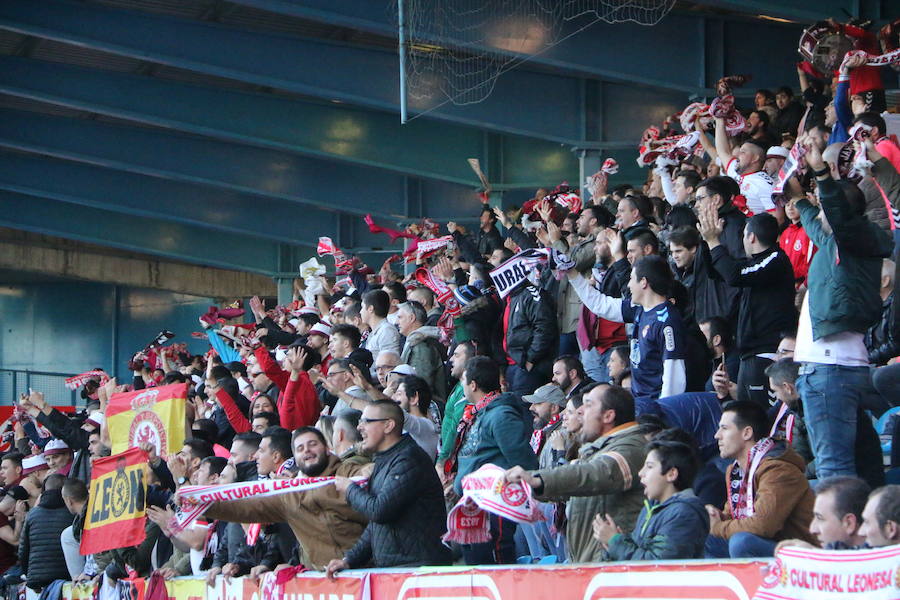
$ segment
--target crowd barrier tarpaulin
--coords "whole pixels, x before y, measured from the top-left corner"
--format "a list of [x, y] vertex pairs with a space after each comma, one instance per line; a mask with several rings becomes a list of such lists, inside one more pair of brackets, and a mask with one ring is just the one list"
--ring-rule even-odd
[[833, 599], [862, 600], [892, 600], [900, 598], [900, 545], [860, 551], [830, 551], [789, 547], [779, 550], [753, 600], [829, 600]]
[[[509, 600], [525, 597], [576, 600], [600, 600], [604, 598], [624, 598], [750, 600], [763, 579], [766, 562], [734, 561], [720, 562], [688, 561], [649, 563], [618, 563], [600, 566], [590, 565], [516, 566], [471, 568], [452, 567], [341, 572], [334, 582], [318, 572], [306, 572], [280, 586], [275, 585], [274, 574], [267, 573], [256, 582], [243, 577], [226, 581], [220, 576], [213, 587], [198, 579], [175, 579], [167, 583], [170, 600], [407, 600], [418, 598]], [[87, 600], [82, 586], [66, 584], [61, 600]], [[134, 589], [129, 595], [140, 597], [143, 589]], [[143, 580], [136, 580], [134, 588], [143, 588]], [[179, 584], [178, 581], [193, 581], [204, 584]]]
[[164, 457], [175, 454], [181, 450], [184, 439], [184, 418], [188, 384], [184, 383], [156, 387], [113, 395], [110, 399], [106, 411], [107, 426], [112, 446], [112, 453], [116, 454], [148, 442], [155, 447], [158, 455]]
[[92, 466], [89, 499], [80, 546], [81, 555], [92, 554], [112, 549], [138, 545], [145, 539], [145, 511], [147, 454], [141, 450], [133, 448], [119, 454], [96, 460]]

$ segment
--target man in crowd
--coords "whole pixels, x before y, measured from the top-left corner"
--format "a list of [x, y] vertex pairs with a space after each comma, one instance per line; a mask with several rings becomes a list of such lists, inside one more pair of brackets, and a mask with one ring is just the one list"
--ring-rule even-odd
[[[507, 469], [517, 465], [532, 469], [538, 466], [537, 458], [529, 443], [533, 430], [531, 416], [518, 396], [512, 393], [501, 393], [499, 366], [489, 358], [477, 356], [467, 361], [462, 380], [467, 401], [473, 407], [465, 412], [459, 427], [454, 447], [445, 464], [445, 474], [456, 472], [454, 487], [457, 494], [462, 494], [462, 478], [488, 463]], [[516, 522], [491, 514], [490, 519], [491, 542], [463, 545], [462, 551], [466, 564], [513, 564], [516, 558], [514, 543]]]
[[[225, 520], [231, 522], [286, 522], [300, 543], [300, 562], [311, 568], [322, 570], [333, 560], [344, 556], [362, 534], [367, 522], [366, 518], [352, 508], [334, 486], [327, 485], [308, 490], [266, 497], [256, 497], [240, 500], [213, 503], [205, 514], [208, 518]], [[302, 477], [348, 477], [367, 476], [372, 466], [354, 461], [345, 462], [330, 452], [323, 434], [315, 428], [305, 426], [292, 433], [293, 457]]]
[[382, 352], [400, 354], [400, 335], [396, 326], [387, 321], [387, 317], [390, 306], [390, 299], [387, 293], [382, 290], [371, 290], [364, 295], [362, 301], [362, 320], [369, 327], [370, 333], [365, 342], [365, 348], [369, 350], [375, 358], [379, 357]]
[[564, 392], [566, 400], [576, 394], [580, 393], [586, 386], [592, 382], [587, 376], [579, 359], [570, 355], [562, 355], [556, 359], [553, 365], [553, 372], [552, 381]]
[[639, 472], [646, 456], [646, 440], [635, 421], [634, 402], [628, 391], [616, 386], [593, 384], [585, 393], [582, 411], [581, 447], [578, 454], [579, 461], [553, 468], [536, 470], [520, 464], [507, 471], [506, 480], [510, 482], [526, 481], [531, 486], [537, 498], [546, 500], [567, 499], [567, 549], [571, 562], [598, 562], [609, 558], [601, 544], [593, 535], [593, 523], [596, 516], [607, 515], [620, 527], [627, 531], [633, 529], [643, 501]]
[[568, 275], [573, 286], [586, 306], [595, 314], [609, 320], [634, 324], [631, 355], [632, 371], [632, 393], [637, 397], [654, 399], [684, 393], [686, 385], [685, 353], [686, 345], [684, 328], [679, 310], [668, 300], [672, 287], [673, 276], [665, 260], [657, 256], [646, 256], [635, 263], [628, 286], [632, 297], [623, 299], [608, 297], [595, 289], [579, 274], [569, 271]]
[[[816, 496], [809, 530], [817, 539], [822, 548], [834, 550], [860, 549], [865, 547], [866, 539], [859, 531], [863, 521], [863, 514], [871, 489], [865, 481], [856, 477], [837, 476], [818, 481], [816, 488]], [[816, 547], [802, 540], [791, 539], [780, 542], [778, 548], [789, 546], [797, 546], [811, 548]]]
[[433, 468], [433, 461], [408, 434], [403, 434], [404, 416], [402, 409], [395, 402], [382, 400], [367, 405], [360, 420], [361, 443], [364, 450], [373, 454], [375, 466], [364, 488], [343, 476], [335, 481], [335, 491], [345, 496], [349, 505], [369, 521], [362, 535], [344, 557], [334, 559], [327, 564], [326, 574], [333, 578], [336, 572], [349, 568], [357, 568], [372, 564], [377, 568], [451, 564], [450, 550], [440, 540], [446, 529], [446, 508], [441, 484]]
[[750, 399], [766, 407], [772, 403], [764, 371], [772, 361], [762, 354], [775, 352], [778, 344], [780, 332], [792, 327], [796, 320], [794, 275], [790, 260], [778, 246], [778, 223], [774, 217], [766, 213], [753, 216], [746, 224], [743, 239], [744, 250], [747, 258], [743, 259], [731, 255], [726, 247], [719, 242], [725, 223], [713, 209], [708, 205], [699, 215], [701, 233], [709, 247], [713, 268], [726, 283], [741, 290], [737, 328], [737, 345], [741, 358], [738, 380], [738, 399]]
[[740, 558], [772, 556], [778, 540], [796, 538], [812, 542], [808, 529], [812, 516], [814, 496], [805, 476], [805, 463], [789, 446], [768, 437], [769, 425], [765, 410], [760, 404], [749, 400], [737, 400], [724, 404], [719, 429], [715, 436], [719, 446], [720, 457], [735, 460], [728, 468], [726, 485], [727, 499], [724, 512], [717, 507], [707, 506], [710, 518], [710, 534], [706, 544], [706, 556], [714, 558]]
[[873, 491], [870, 496], [863, 511], [863, 522], [858, 531], [859, 536], [865, 537], [867, 546], [871, 548], [878, 548], [900, 544], [900, 485], [887, 485]]
[[437, 467], [439, 474], [443, 474], [443, 464], [452, 451], [456, 440], [456, 433], [465, 408], [467, 404], [466, 394], [462, 381], [462, 377], [467, 361], [475, 355], [475, 347], [470, 341], [458, 343], [450, 358], [450, 377], [456, 380], [445, 405], [444, 414], [441, 424], [441, 442]]
[[857, 475], [854, 459], [858, 412], [866, 395], [871, 392], [868, 351], [864, 341], [865, 332], [878, 318], [881, 302], [879, 294], [882, 259], [890, 256], [893, 246], [890, 236], [864, 217], [865, 201], [858, 187], [848, 182], [835, 182], [821, 156], [821, 147], [805, 137], [801, 142], [807, 150], [805, 157], [816, 178], [819, 208], [804, 199], [796, 201], [804, 228], [818, 249], [810, 265], [808, 281], [809, 290], [803, 301], [796, 342], [795, 361], [803, 363], [798, 384], [811, 443], [816, 459], [817, 475], [822, 478], [838, 475]]
[[48, 476], [44, 482], [39, 504], [30, 511], [24, 525], [19, 546], [19, 559], [27, 587], [38, 592], [57, 579], [67, 579], [69, 575], [60, 539], [64, 530], [72, 524], [73, 516], [66, 507], [62, 497], [62, 488], [66, 479], [64, 475], [56, 473]]
[[422, 378], [427, 382], [435, 397], [439, 398], [443, 401], [446, 397], [446, 379], [443, 365], [446, 358], [446, 349], [439, 340], [440, 332], [437, 327], [426, 326], [427, 315], [423, 306], [415, 301], [409, 301], [400, 305], [398, 309], [397, 325], [401, 334], [406, 338], [401, 355], [401, 362], [413, 366], [416, 375]]
[[415, 375], [408, 375], [403, 377], [392, 399], [400, 406], [404, 413], [404, 432], [409, 434], [434, 461], [437, 455], [440, 441], [438, 426], [428, 413], [431, 405], [431, 391], [426, 381]]

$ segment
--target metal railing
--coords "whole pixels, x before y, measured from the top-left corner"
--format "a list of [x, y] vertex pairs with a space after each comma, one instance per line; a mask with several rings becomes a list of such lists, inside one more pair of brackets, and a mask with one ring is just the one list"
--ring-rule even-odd
[[0, 406], [12, 406], [21, 393], [28, 393], [32, 389], [43, 393], [46, 402], [54, 406], [79, 406], [85, 404], [80, 395], [80, 390], [68, 390], [65, 385], [65, 379], [74, 374], [23, 370], [0, 369]]

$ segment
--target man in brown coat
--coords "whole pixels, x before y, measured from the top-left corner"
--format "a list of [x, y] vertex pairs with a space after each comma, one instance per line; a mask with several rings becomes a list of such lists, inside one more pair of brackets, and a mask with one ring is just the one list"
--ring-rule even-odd
[[[208, 518], [243, 523], [268, 523], [287, 522], [300, 544], [300, 562], [310, 569], [323, 570], [332, 559], [341, 558], [356, 542], [367, 525], [366, 519], [350, 507], [343, 495], [338, 493], [332, 484], [306, 491], [289, 493], [275, 496], [213, 503], [205, 513]], [[372, 468], [372, 463], [344, 462], [329, 451], [323, 434], [315, 428], [303, 427], [294, 432], [292, 442], [294, 458], [302, 476], [311, 477], [337, 476], [342, 477], [368, 476]]]
[[808, 528], [813, 515], [814, 494], [805, 476], [805, 462], [789, 445], [769, 437], [769, 425], [765, 409], [753, 401], [740, 400], [729, 402], [723, 406], [719, 429], [716, 435], [721, 457], [735, 460], [726, 472], [727, 498], [724, 512], [707, 504], [711, 525], [705, 555], [709, 558], [729, 558], [771, 557], [779, 540], [796, 538], [815, 544]]

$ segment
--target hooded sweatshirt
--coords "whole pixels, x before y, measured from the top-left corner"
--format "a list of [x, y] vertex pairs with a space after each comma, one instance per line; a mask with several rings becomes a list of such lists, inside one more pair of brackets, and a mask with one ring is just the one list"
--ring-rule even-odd
[[457, 493], [462, 493], [461, 482], [463, 477], [473, 472], [489, 462], [505, 470], [517, 465], [529, 470], [538, 468], [538, 459], [530, 445], [530, 440], [533, 430], [533, 416], [516, 394], [506, 393], [500, 395], [484, 407], [476, 416], [463, 441], [458, 454], [458, 470], [454, 484]]
[[609, 541], [608, 552], [612, 560], [675, 560], [703, 558], [705, 541], [708, 535], [710, 523], [708, 514], [702, 501], [696, 497], [690, 488], [677, 493], [662, 503], [646, 500], [631, 534], [616, 533]]

